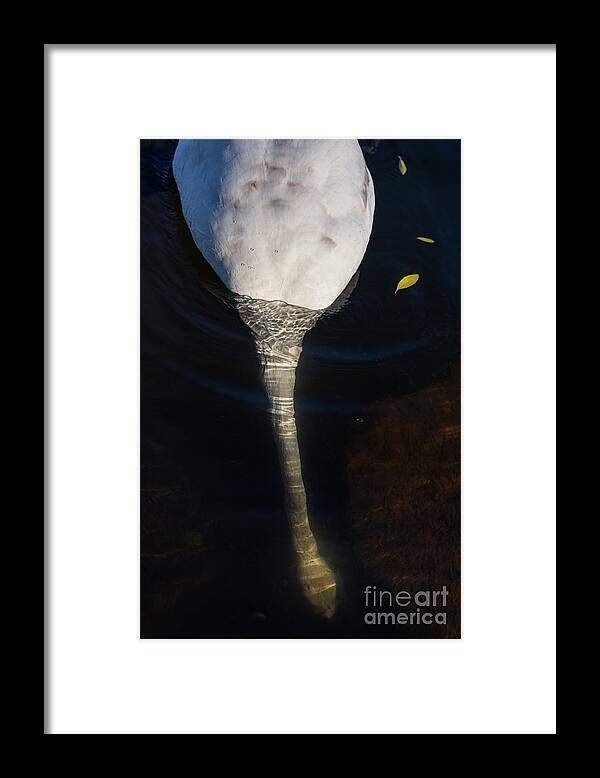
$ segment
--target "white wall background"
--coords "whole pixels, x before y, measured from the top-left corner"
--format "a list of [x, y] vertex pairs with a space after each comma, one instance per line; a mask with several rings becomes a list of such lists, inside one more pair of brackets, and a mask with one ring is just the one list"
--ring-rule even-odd
[[[555, 49], [384, 48], [380, 50], [116, 49], [47, 47], [49, 160], [50, 370], [51, 443], [49, 520], [50, 688], [48, 731], [55, 733], [549, 733], [554, 731], [554, 605]], [[461, 137], [463, 141], [463, 635], [462, 641], [144, 640], [138, 639], [138, 392], [139, 137], [248, 136]]]

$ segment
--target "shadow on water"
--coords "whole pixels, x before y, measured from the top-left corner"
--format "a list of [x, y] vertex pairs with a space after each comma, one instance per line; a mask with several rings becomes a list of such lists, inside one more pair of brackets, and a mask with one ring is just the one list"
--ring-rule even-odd
[[[352, 297], [337, 314], [322, 318], [305, 338], [296, 384], [297, 425], [311, 524], [324, 555], [338, 577], [338, 607], [333, 620], [318, 619], [309, 611], [295, 577], [294, 556], [283, 507], [283, 492], [274, 441], [253, 338], [234, 310], [213, 293], [221, 285], [194, 245], [183, 219], [170, 165], [177, 141], [143, 141], [141, 157], [141, 426], [142, 430], [141, 519], [141, 636], [151, 637], [436, 637], [435, 630], [364, 627], [364, 588], [368, 584], [393, 580], [389, 571], [378, 578], [378, 565], [356, 538], [364, 538], [364, 497], [369, 491], [369, 464], [360, 467], [366, 478], [348, 478], [357, 441], [389, 414], [393, 420], [398, 398], [416, 396], [448, 378], [459, 358], [460, 220], [460, 149], [458, 141], [362, 141], [376, 191], [375, 221], [371, 238]], [[420, 282], [407, 293], [395, 295], [397, 280], [410, 273], [420, 273]], [[393, 513], [377, 530], [385, 536], [397, 518]], [[402, 176], [397, 164], [401, 153], [411, 175]], [[419, 243], [417, 236], [431, 237], [435, 244]], [[458, 401], [458, 383], [449, 398]]]

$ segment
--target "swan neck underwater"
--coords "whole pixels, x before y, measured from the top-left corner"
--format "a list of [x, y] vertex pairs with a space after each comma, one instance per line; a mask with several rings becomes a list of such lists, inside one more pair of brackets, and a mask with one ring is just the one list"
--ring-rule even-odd
[[319, 616], [332, 617], [336, 607], [336, 576], [320, 554], [310, 525], [297, 434], [294, 399], [295, 382], [304, 336], [323, 315], [334, 313], [351, 294], [371, 233], [375, 203], [373, 183], [357, 140], [184, 140], [179, 143], [172, 163], [184, 218], [197, 247], [230, 292], [228, 301], [254, 336], [283, 479], [286, 514], [294, 544], [299, 580], [306, 600]]

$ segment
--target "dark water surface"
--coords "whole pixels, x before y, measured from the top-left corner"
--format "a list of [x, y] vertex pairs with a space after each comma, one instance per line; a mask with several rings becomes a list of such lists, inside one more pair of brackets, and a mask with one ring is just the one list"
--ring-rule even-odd
[[[170, 165], [177, 140], [141, 143], [141, 488], [141, 637], [457, 637], [459, 633], [460, 520], [459, 515], [459, 469], [460, 141], [451, 140], [368, 140], [360, 142], [374, 182], [376, 203], [372, 236], [352, 295], [340, 311], [319, 321], [306, 337], [297, 376], [296, 405], [298, 431], [311, 526], [338, 580], [338, 611], [330, 621], [312, 615], [295, 580], [293, 552], [283, 507], [282, 485], [253, 338], [236, 313], [211, 291], [220, 285], [192, 241], [182, 215]], [[365, 625], [364, 586], [373, 585], [395, 591], [441, 588], [444, 583], [452, 590], [448, 626]], [[399, 279], [414, 272], [421, 275], [417, 285], [394, 294]], [[407, 162], [407, 175], [399, 173], [398, 154]], [[418, 242], [419, 235], [434, 239], [433, 244]]]

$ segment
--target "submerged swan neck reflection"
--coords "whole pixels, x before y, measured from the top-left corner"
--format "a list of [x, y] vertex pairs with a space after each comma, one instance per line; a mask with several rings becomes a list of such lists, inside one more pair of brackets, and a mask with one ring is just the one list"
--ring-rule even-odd
[[374, 194], [372, 181], [357, 140], [180, 140], [172, 163], [179, 192], [184, 216], [197, 247], [225, 285], [240, 316], [254, 334], [261, 365], [283, 477], [287, 513], [296, 552], [300, 582], [307, 600], [318, 613], [329, 618], [335, 611], [336, 584], [334, 574], [319, 553], [309, 522], [299, 451], [294, 406], [295, 376], [305, 334], [325, 312], [333, 310], [348, 293], [367, 246], [373, 221]]
[[335, 578], [332, 571], [320, 556], [315, 538], [310, 528], [297, 433], [294, 396], [297, 365], [301, 354], [303, 338], [321, 316], [323, 312], [294, 307], [280, 301], [262, 301], [236, 296], [234, 302], [241, 318], [254, 334], [262, 371], [262, 377], [268, 398], [274, 433], [283, 480], [286, 512], [298, 561], [300, 578], [306, 597], [316, 611], [327, 617], [333, 616], [335, 608]]

